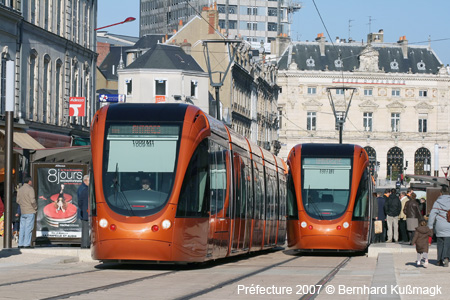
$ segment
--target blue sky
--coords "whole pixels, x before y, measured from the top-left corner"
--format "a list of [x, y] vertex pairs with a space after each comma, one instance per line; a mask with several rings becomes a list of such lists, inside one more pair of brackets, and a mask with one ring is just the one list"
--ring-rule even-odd
[[[292, 17], [291, 36], [293, 40], [314, 40], [318, 33], [324, 33], [328, 40], [335, 41], [336, 37], [348, 39], [349, 35], [349, 20], [351, 20], [350, 35], [356, 41], [366, 40], [369, 32], [369, 19], [372, 19], [370, 23], [370, 32], [376, 32], [380, 29], [384, 29], [384, 41], [390, 43], [396, 43], [400, 36], [405, 36], [409, 44], [422, 45], [428, 45], [428, 39], [431, 38], [431, 47], [445, 65], [450, 64], [450, 0], [431, 0], [427, 1], [411, 0], [315, 0], [316, 7], [313, 0], [303, 0], [301, 9]], [[98, 0], [98, 15], [97, 26], [99, 27], [123, 21], [126, 17], [134, 17], [138, 20], [131, 23], [119, 25], [105, 29], [112, 33], [134, 36], [139, 36], [139, 0]], [[322, 23], [317, 8], [326, 27]]]

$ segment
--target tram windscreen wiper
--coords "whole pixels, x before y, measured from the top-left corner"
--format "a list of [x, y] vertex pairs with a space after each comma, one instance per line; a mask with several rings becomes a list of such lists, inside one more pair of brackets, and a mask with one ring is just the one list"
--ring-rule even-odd
[[118, 195], [120, 195], [120, 197], [119, 198], [124, 205], [124, 207], [128, 210], [130, 214], [134, 216], [133, 210], [121, 188], [118, 177], [118, 163], [116, 163], [115, 175], [113, 180], [114, 192], [114, 200], [116, 204], [117, 202]]
[[321, 210], [317, 207], [316, 200], [318, 200], [317, 197], [311, 196], [311, 190], [309, 187], [307, 191], [308, 195], [307, 197], [308, 199], [308, 205], [312, 207], [315, 214], [322, 220], [324, 220]]

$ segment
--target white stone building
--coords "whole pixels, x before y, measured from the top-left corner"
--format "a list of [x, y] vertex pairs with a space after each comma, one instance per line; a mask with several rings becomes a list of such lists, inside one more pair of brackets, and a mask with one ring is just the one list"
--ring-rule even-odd
[[177, 46], [161, 44], [156, 44], [123, 69], [118, 70], [118, 93], [126, 95], [126, 102], [131, 103], [177, 103], [184, 102], [196, 105], [206, 112], [209, 112], [208, 94], [208, 74], [197, 63], [192, 57], [184, 52], [181, 47]]
[[389, 179], [396, 180], [400, 173], [426, 175], [443, 175], [441, 168], [450, 165], [450, 74], [430, 47], [409, 45], [404, 36], [395, 44], [383, 42], [383, 31], [368, 35], [368, 43], [335, 41], [334, 46], [321, 35], [313, 42], [295, 42], [289, 44], [279, 61], [278, 85], [283, 89], [279, 98], [280, 126], [279, 135], [282, 146], [280, 156], [285, 159], [293, 146], [303, 142], [326, 143], [339, 143], [339, 132], [336, 128], [335, 119], [330, 103], [327, 88], [333, 87], [331, 96], [338, 110], [343, 110], [343, 104], [349, 100], [349, 89], [344, 96], [342, 87], [356, 88], [343, 130], [343, 143], [354, 143], [365, 147], [370, 157], [372, 170], [378, 169], [378, 180]]

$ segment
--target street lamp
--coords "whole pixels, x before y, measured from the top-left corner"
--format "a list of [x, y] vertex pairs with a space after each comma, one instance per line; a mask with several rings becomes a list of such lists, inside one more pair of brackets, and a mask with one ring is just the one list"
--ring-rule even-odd
[[137, 19], [133, 17], [129, 17], [124, 20], [125, 21], [120, 22], [105, 26], [98, 28], [95, 29], [95, 31], [109, 27], [126, 23], [131, 22], [136, 20]]
[[[349, 108], [350, 107], [354, 92], [355, 92], [356, 88], [341, 86], [343, 87], [328, 87], [327, 90], [329, 101], [333, 111], [335, 118], [336, 126], [339, 130], [339, 144], [342, 144], [342, 136], [343, 126], [347, 117]], [[343, 101], [334, 101], [331, 92], [333, 90], [342, 90], [344, 98]], [[348, 104], [345, 98], [346, 93], [347, 89], [351, 91], [350, 100], [349, 98]], [[339, 106], [340, 110], [336, 110]]]

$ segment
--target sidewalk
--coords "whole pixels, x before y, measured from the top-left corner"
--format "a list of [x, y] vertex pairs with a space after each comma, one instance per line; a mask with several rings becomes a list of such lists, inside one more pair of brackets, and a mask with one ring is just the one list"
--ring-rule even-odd
[[71, 247], [55, 245], [51, 246], [37, 246], [31, 249], [19, 249], [17, 244], [13, 239], [12, 244], [12, 248], [8, 249], [3, 249], [3, 236], [0, 236], [0, 262], [6, 260], [14, 262], [17, 261], [35, 263], [44, 259], [53, 258], [54, 262], [59, 263], [88, 262], [96, 262], [91, 257], [91, 249], [82, 249], [78, 247]]

